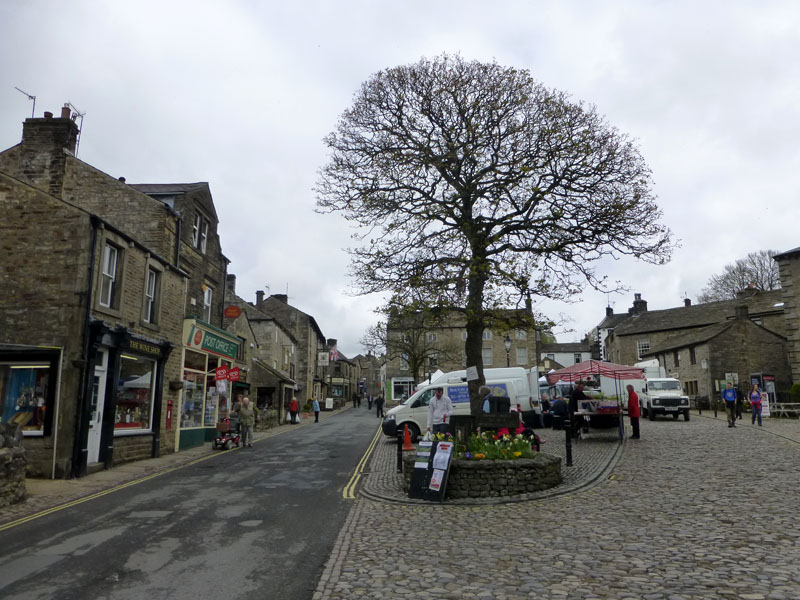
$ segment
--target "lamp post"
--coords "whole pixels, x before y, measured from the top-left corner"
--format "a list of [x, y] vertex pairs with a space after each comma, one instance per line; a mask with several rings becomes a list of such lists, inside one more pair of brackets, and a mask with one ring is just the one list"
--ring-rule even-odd
[[507, 367], [510, 367], [510, 351], [512, 342], [511, 339], [507, 333], [504, 340], [504, 344], [507, 356]]

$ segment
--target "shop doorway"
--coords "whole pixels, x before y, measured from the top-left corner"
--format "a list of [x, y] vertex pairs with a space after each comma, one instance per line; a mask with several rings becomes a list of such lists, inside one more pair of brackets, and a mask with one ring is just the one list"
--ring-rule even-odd
[[97, 355], [97, 361], [94, 373], [90, 406], [90, 415], [88, 441], [87, 445], [88, 453], [87, 462], [91, 464], [99, 462], [100, 447], [101, 441], [104, 403], [107, 379], [107, 375], [108, 353], [107, 349], [99, 349]]

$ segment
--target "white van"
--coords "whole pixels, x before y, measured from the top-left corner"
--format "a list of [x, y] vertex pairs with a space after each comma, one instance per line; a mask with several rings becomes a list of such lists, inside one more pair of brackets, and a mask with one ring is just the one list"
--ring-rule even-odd
[[[465, 371], [456, 371], [444, 374], [430, 384], [422, 386], [406, 401], [388, 411], [381, 428], [385, 435], [394, 437], [403, 431], [407, 424], [412, 440], [416, 440], [427, 428], [428, 406], [436, 388], [442, 387], [453, 403], [455, 415], [470, 415], [469, 391]], [[485, 384], [491, 388], [494, 396], [506, 396], [510, 398], [512, 410], [523, 410], [523, 415], [527, 411], [534, 411], [538, 408], [537, 418], [541, 411], [537, 393], [535, 403], [531, 394], [528, 372], [521, 368], [484, 369]]]

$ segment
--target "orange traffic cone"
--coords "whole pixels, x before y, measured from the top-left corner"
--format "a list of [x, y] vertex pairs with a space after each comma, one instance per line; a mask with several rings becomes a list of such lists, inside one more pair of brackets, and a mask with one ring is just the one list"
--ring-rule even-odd
[[404, 427], [404, 441], [402, 449], [403, 451], [407, 451], [416, 450], [412, 443], [410, 434], [407, 423]]

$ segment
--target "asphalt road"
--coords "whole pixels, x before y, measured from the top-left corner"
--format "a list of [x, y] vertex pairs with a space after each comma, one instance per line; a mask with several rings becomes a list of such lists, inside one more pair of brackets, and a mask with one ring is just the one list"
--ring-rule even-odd
[[343, 492], [376, 432], [379, 421], [363, 406], [277, 436], [262, 440], [252, 448], [235, 450], [56, 512], [0, 533], [0, 595], [4, 600], [85, 599], [123, 600], [223, 598], [227, 600], [267, 598], [310, 599], [352, 501], [344, 498]]

